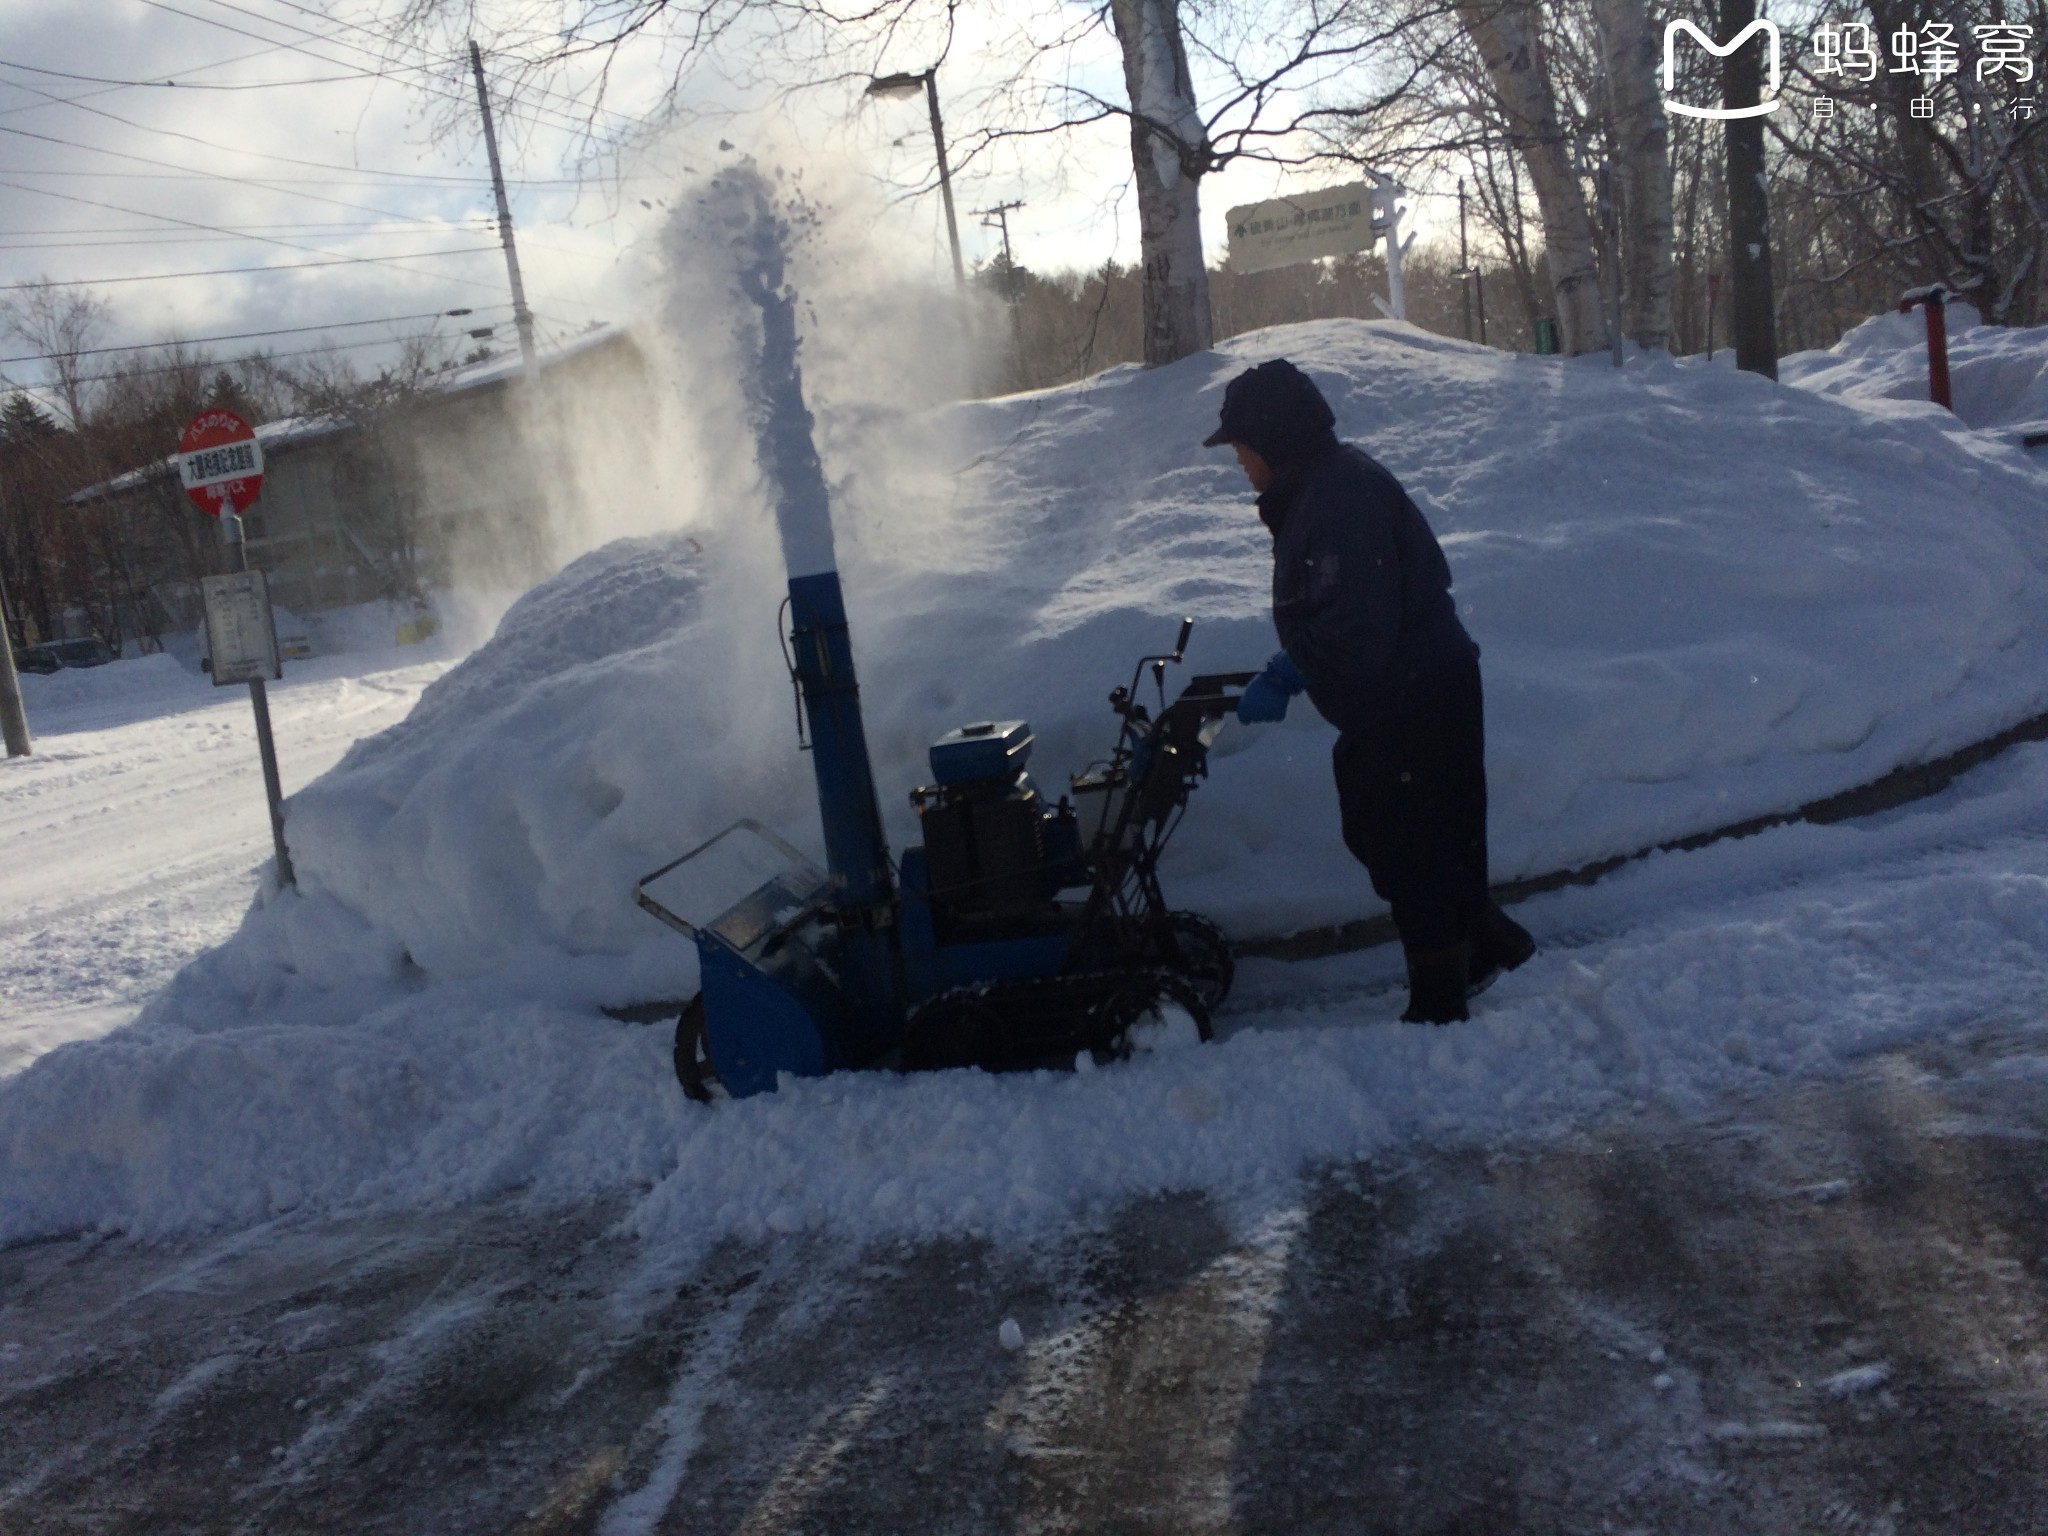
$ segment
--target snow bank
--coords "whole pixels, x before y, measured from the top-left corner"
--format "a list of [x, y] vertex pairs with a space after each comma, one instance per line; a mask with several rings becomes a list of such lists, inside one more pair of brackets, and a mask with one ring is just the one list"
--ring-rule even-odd
[[[1227, 379], [1259, 357], [1289, 354], [1324, 385], [1345, 434], [1370, 445], [1413, 488], [1447, 545], [1463, 617], [1486, 653], [1495, 875], [1507, 878], [1582, 863], [1836, 792], [1974, 740], [2048, 706], [2048, 479], [2013, 454], [1910, 419], [1889, 422], [1744, 374], [1659, 361], [1617, 375], [1600, 360], [1566, 365], [1449, 342], [1403, 326], [1334, 322], [1278, 329], [1164, 370], [1116, 370], [1083, 386], [962, 407], [916, 423], [919, 457], [949, 450], [974, 463], [952, 507], [843, 496], [841, 550], [885, 810], [899, 845], [916, 837], [903, 791], [922, 780], [927, 743], [966, 718], [1024, 716], [1039, 733], [1034, 770], [1053, 786], [1108, 748], [1114, 727], [1103, 696], [1194, 614], [1193, 671], [1257, 666], [1271, 650], [1267, 542], [1233, 463], [1199, 448]], [[302, 893], [255, 914], [242, 938], [195, 979], [211, 1011], [270, 987], [476, 977], [524, 965], [561, 1002], [624, 1002], [692, 987], [690, 947], [632, 907], [634, 879], [744, 814], [815, 845], [814, 796], [775, 635], [778, 565], [768, 509], [748, 503], [703, 537], [627, 541], [588, 555], [514, 607], [493, 640], [428, 690], [414, 716], [293, 799], [290, 821]], [[1243, 934], [1280, 932], [1373, 909], [1367, 881], [1336, 840], [1326, 727], [1304, 706], [1282, 728], [1228, 733], [1168, 869], [1173, 894]]]
[[[2048, 428], [2048, 327], [2020, 328], [1982, 325], [1974, 307], [1958, 302], [1945, 307], [1954, 420], [1972, 429]], [[1850, 331], [1831, 349], [1792, 354], [1779, 362], [1781, 380], [1867, 408], [1884, 409], [1893, 402], [1918, 405], [1937, 422], [1945, 415], [1929, 402], [1925, 319], [1921, 312], [1878, 314]]]
[[[457, 1199], [519, 1184], [566, 1194], [660, 1180], [640, 1214], [648, 1231], [1025, 1229], [1075, 1207], [1141, 1190], [1288, 1177], [1304, 1157], [1357, 1155], [1404, 1136], [1534, 1125], [1639, 1097], [1701, 1094], [1752, 1072], [1809, 1066], [1874, 1031], [1934, 1027], [1951, 998], [1915, 990], [1911, 961], [1934, 913], [1911, 896], [1692, 923], [1579, 960], [1539, 961], [1468, 1031], [1358, 1030], [1355, 1001], [1333, 1011], [1273, 1004], [1225, 1048], [1077, 1078], [843, 1078], [700, 1115], [674, 1094], [662, 1034], [602, 1022], [592, 1005], [682, 993], [695, 982], [690, 947], [630, 904], [634, 879], [744, 813], [815, 847], [815, 806], [773, 618], [781, 592], [772, 521], [757, 491], [677, 535], [620, 542], [585, 557], [512, 607], [493, 640], [429, 688], [406, 723], [362, 745], [290, 804], [300, 891], [258, 903], [235, 940], [191, 967], [133, 1030], [53, 1053], [0, 1089], [0, 1238], [98, 1222], [153, 1231], [294, 1207]], [[1227, 454], [1199, 449], [1229, 377], [1265, 356], [1290, 355], [1325, 387], [1340, 424], [1409, 483], [1447, 545], [1466, 622], [1485, 650], [1496, 875], [1571, 865], [1841, 790], [2048, 709], [2048, 478], [2013, 451], [1912, 410], [1882, 418], [1811, 391], [1665, 358], [1628, 368], [1510, 356], [1383, 323], [1327, 322], [1268, 331], [1161, 370], [1119, 369], [1072, 388], [868, 423], [905, 471], [879, 481], [827, 426], [824, 448], [883, 804], [900, 846], [927, 743], [962, 719], [1025, 716], [1038, 728], [1037, 774], [1054, 786], [1113, 739], [1104, 694], [1193, 614], [1192, 671], [1255, 666], [1271, 651], [1266, 538]], [[1170, 895], [1247, 935], [1360, 915], [1375, 903], [1337, 839], [1326, 729], [1302, 706], [1283, 727], [1227, 733], [1165, 875]], [[2040, 958], [2048, 938], [2048, 886], [1982, 873], [1940, 893], [1942, 922], [1980, 926], [1987, 955]], [[967, 466], [918, 487], [918, 465]], [[2012, 985], [1994, 966], [1977, 1002]]]
[[189, 689], [194, 673], [168, 652], [160, 652], [88, 668], [66, 668], [50, 674], [19, 673], [20, 691], [32, 731], [41, 712], [85, 705], [128, 703], [158, 697], [168, 691]]

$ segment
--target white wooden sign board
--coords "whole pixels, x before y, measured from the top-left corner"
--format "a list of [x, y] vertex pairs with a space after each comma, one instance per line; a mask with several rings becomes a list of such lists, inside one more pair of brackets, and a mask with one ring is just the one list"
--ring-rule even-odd
[[1360, 182], [1230, 209], [1227, 216], [1229, 234], [1228, 257], [1233, 270], [1253, 272], [1370, 249], [1380, 236], [1374, 224], [1373, 188]]
[[245, 572], [207, 577], [201, 582], [213, 682], [216, 686], [282, 678], [273, 614], [264, 573], [258, 569]]

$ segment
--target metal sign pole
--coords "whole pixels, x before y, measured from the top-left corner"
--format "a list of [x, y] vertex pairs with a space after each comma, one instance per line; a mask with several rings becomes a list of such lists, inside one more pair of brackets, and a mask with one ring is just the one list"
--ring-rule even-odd
[[28, 756], [31, 752], [31, 740], [13, 657], [13, 637], [10, 611], [3, 573], [0, 573], [0, 736], [4, 736], [6, 753], [9, 758]]
[[[281, 783], [264, 679], [252, 677], [248, 683], [254, 716], [280, 886], [295, 887], [295, 874], [286, 843]], [[238, 571], [246, 573], [250, 569], [242, 520], [230, 499], [223, 504], [222, 515], [228, 536], [235, 549]]]

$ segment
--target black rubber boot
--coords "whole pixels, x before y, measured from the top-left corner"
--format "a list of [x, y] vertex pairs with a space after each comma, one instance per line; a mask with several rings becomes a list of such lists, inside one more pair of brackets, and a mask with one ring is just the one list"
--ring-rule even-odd
[[1411, 1000], [1401, 1017], [1404, 1022], [1442, 1024], [1464, 1021], [1469, 1018], [1466, 1002], [1470, 960], [1470, 945], [1462, 943], [1421, 954], [1410, 952], [1407, 958]]
[[1485, 990], [1504, 972], [1518, 968], [1534, 955], [1537, 946], [1532, 936], [1488, 898], [1473, 925], [1467, 998], [1474, 997]]

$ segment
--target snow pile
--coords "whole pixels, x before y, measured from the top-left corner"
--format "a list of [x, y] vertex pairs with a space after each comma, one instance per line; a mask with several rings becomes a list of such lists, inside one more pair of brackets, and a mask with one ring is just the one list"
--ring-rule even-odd
[[1945, 307], [1953, 418], [1930, 403], [1925, 317], [1922, 312], [1878, 314], [1850, 331], [1832, 349], [1792, 354], [1779, 362], [1781, 380], [1867, 408], [1888, 409], [1891, 402], [1916, 403], [1935, 421], [1957, 421], [1972, 429], [2048, 428], [2048, 327], [2020, 328], [1983, 325], [1974, 307], [1953, 301]]
[[[1940, 1023], [2013, 995], [2014, 962], [2048, 955], [2048, 886], [2039, 873], [1963, 872], [1931, 898], [1881, 888], [1826, 905], [1785, 898], [1531, 966], [1470, 1030], [1357, 1029], [1358, 1013], [1266, 997], [1227, 1045], [1076, 1078], [844, 1077], [704, 1114], [675, 1094], [664, 1033], [610, 1024], [592, 1006], [686, 992], [695, 982], [690, 946], [632, 906], [633, 880], [743, 814], [816, 848], [815, 805], [776, 632], [780, 560], [765, 492], [719, 485], [687, 533], [620, 542], [585, 557], [514, 605], [489, 643], [427, 690], [414, 712], [290, 802], [299, 890], [259, 902], [235, 940], [192, 966], [134, 1029], [54, 1053], [0, 1088], [0, 1238], [102, 1222], [151, 1232], [296, 1208], [463, 1199], [516, 1185], [571, 1197], [655, 1183], [641, 1225], [702, 1243], [725, 1231], [1016, 1232], [1133, 1191], [1286, 1179], [1305, 1158], [1360, 1155], [1407, 1136], [1488, 1135], [1646, 1098], [1682, 1099]], [[1081, 386], [911, 416], [824, 412], [821, 436], [883, 804], [899, 847], [916, 833], [903, 792], [923, 779], [927, 743], [965, 719], [1024, 716], [1036, 726], [1038, 778], [1055, 787], [1114, 739], [1104, 695], [1193, 614], [1192, 672], [1256, 667], [1270, 651], [1267, 542], [1228, 454], [1199, 449], [1230, 377], [1263, 357], [1289, 355], [1324, 386], [1340, 425], [1403, 477], [1446, 542], [1465, 620], [1485, 651], [1496, 876], [1571, 865], [1839, 791], [2048, 709], [2048, 479], [2011, 450], [1908, 411], [1889, 419], [1748, 375], [1661, 358], [1627, 370], [1506, 355], [1386, 323], [1326, 322], [1264, 332], [1162, 370], [1116, 369]], [[1374, 902], [1337, 837], [1326, 728], [1301, 705], [1283, 727], [1226, 734], [1165, 875], [1170, 895], [1244, 935], [1357, 916]], [[729, 425], [738, 408], [707, 394], [705, 420]], [[1934, 943], [1951, 980], [1920, 985]]]
[[[587, 556], [512, 606], [493, 639], [428, 687], [404, 723], [354, 746], [335, 769], [289, 801], [288, 825], [298, 891], [255, 910], [238, 942], [201, 959], [179, 984], [172, 1011], [205, 1027], [275, 1011], [285, 995], [314, 997], [343, 988], [343, 1014], [378, 988], [499, 973], [522, 976], [531, 996], [670, 995], [693, 976], [687, 945], [650, 943], [663, 932], [631, 903], [632, 886], [662, 848], [704, 837], [745, 808], [749, 774], [729, 782], [737, 754], [720, 721], [734, 705], [702, 660], [701, 559], [692, 540], [624, 540]], [[643, 975], [627, 962], [639, 950], [656, 969]]]

